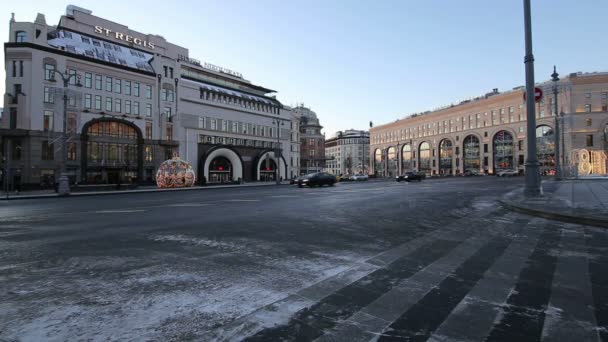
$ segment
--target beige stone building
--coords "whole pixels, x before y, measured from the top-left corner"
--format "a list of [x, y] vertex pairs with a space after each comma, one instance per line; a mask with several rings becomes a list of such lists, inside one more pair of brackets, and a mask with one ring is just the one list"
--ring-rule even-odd
[[[171, 43], [160, 35], [139, 33], [125, 25], [95, 16], [88, 10], [69, 5], [58, 25], [48, 25], [43, 14], [38, 14], [34, 22], [16, 21], [13, 15], [9, 23], [9, 41], [4, 44], [5, 53], [6, 89], [4, 96], [4, 114], [0, 124], [0, 139], [4, 161], [2, 177], [14, 185], [17, 181], [28, 187], [52, 187], [62, 161], [66, 158], [67, 172], [71, 182], [80, 184], [153, 183], [155, 172], [160, 163], [176, 154], [192, 163], [199, 180], [217, 183], [260, 180], [271, 181], [278, 176], [284, 178], [297, 173], [298, 165], [291, 171], [292, 131], [298, 134], [299, 124], [292, 124], [293, 114], [276, 99], [274, 90], [252, 83], [237, 72], [190, 57], [188, 49]], [[64, 126], [68, 136], [66, 143], [62, 137]], [[69, 99], [66, 107], [63, 102], [64, 93]], [[62, 79], [70, 77], [66, 88]], [[63, 157], [64, 146], [68, 154]]]
[[[484, 95], [442, 108], [412, 115], [394, 122], [375, 127], [370, 130], [370, 169], [379, 177], [391, 177], [409, 170], [423, 172], [429, 175], [456, 175], [469, 171], [493, 174], [505, 169], [516, 169], [523, 172], [526, 158], [526, 109], [523, 97], [524, 87], [517, 87], [509, 91], [500, 92], [496, 89]], [[560, 160], [565, 174], [606, 174], [608, 142], [608, 73], [572, 73], [558, 81], [558, 114], [554, 109], [553, 81], [547, 81], [536, 85], [543, 90], [543, 97], [536, 104], [536, 115], [538, 156], [542, 174], [554, 174], [556, 158], [555, 151], [555, 128], [559, 124], [560, 144]]]

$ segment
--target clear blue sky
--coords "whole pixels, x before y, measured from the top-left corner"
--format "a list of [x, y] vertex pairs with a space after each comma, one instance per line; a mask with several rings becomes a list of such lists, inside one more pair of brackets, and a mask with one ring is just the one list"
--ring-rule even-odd
[[[277, 90], [279, 99], [287, 106], [302, 102], [317, 112], [328, 136], [341, 129], [367, 129], [370, 119], [376, 124], [386, 123], [410, 113], [422, 111], [481, 94], [496, 88], [507, 90], [525, 83], [523, 58], [524, 54], [523, 5], [521, 0], [425, 0], [382, 0], [378, 1], [330, 0], [284, 1], [279, 0], [175, 1], [104, 0], [100, 1], [16, 1], [2, 7], [0, 34], [6, 40], [10, 12], [15, 12], [17, 21], [33, 21], [38, 12], [46, 15], [47, 23], [56, 24], [69, 2], [91, 10], [93, 14], [128, 26], [140, 32], [160, 34], [171, 42], [189, 48], [190, 56], [238, 71], [254, 83]], [[607, 71], [608, 51], [606, 21], [608, 0], [532, 0], [534, 56], [537, 82], [548, 79], [554, 63], [562, 75], [578, 71]]]

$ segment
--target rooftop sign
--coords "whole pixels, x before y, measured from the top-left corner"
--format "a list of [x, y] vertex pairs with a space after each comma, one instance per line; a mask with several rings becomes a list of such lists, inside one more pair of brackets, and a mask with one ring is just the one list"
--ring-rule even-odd
[[155, 47], [153, 43], [120, 32], [116, 32], [106, 28], [99, 26], [95, 26], [95, 33], [102, 34], [106, 36], [125, 41], [125, 42], [134, 44], [146, 47], [150, 49], [154, 49]]

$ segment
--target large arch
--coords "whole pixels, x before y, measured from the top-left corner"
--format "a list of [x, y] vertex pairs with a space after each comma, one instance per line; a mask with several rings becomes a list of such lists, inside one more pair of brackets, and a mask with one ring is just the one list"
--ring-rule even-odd
[[506, 130], [500, 130], [494, 135], [492, 140], [493, 152], [493, 161], [494, 173], [504, 170], [515, 169], [515, 152], [514, 137], [511, 133]]
[[143, 180], [143, 135], [138, 126], [129, 121], [111, 117], [90, 120], [83, 125], [81, 137], [81, 183], [88, 183], [139, 182]]
[[394, 146], [390, 146], [387, 150], [387, 161], [388, 159], [387, 176], [391, 178], [392, 178], [396, 176], [398, 172], [398, 161], [397, 148]]
[[468, 134], [463, 141], [463, 161], [464, 171], [480, 171], [481, 167], [480, 138], [473, 134]]
[[539, 164], [540, 173], [544, 175], [555, 174], [555, 136], [554, 131], [552, 127], [548, 125], [539, 125], [536, 129], [537, 157]]
[[422, 173], [429, 175], [431, 174], [431, 149], [430, 144], [426, 141], [421, 142], [418, 148], [418, 171]]
[[229, 148], [225, 147], [217, 147], [209, 152], [206, 156], [203, 166], [203, 175], [205, 180], [209, 180], [209, 167], [211, 163], [215, 158], [220, 157], [224, 157], [230, 162], [232, 169], [231, 177], [231, 181], [235, 181], [239, 179], [243, 179], [243, 165], [242, 161], [240, 157], [236, 152]]
[[277, 159], [274, 151], [265, 151], [258, 156], [257, 161], [255, 168], [255, 179], [259, 181], [261, 180], [261, 171], [262, 163], [268, 158], [276, 164], [274, 165], [279, 164], [279, 177], [282, 177], [282, 179], [286, 179], [286, 173], [287, 165], [285, 160], [281, 154], [281, 163], [277, 163]]
[[413, 163], [412, 147], [409, 143], [403, 145], [401, 150], [402, 158], [402, 168], [403, 172], [410, 171], [414, 170]]
[[383, 163], [383, 157], [382, 150], [378, 148], [378, 149], [375, 150], [374, 155], [374, 171], [377, 176], [381, 176], [384, 170]]
[[439, 148], [439, 158], [440, 156], [439, 165], [439, 174], [444, 175], [449, 175], [453, 174], [453, 160], [454, 150], [452, 141], [448, 138], [444, 138], [444, 139], [440, 141]]

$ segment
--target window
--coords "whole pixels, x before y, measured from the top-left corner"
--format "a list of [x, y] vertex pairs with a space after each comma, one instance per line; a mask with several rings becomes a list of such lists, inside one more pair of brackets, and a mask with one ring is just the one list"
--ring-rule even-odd
[[101, 110], [102, 105], [101, 102], [102, 102], [101, 97], [100, 95], [95, 95], [95, 110]]
[[112, 112], [112, 107], [113, 101], [111, 97], [106, 97], [106, 103], [105, 110], [109, 112]]
[[488, 144], [484, 144], [484, 153], [488, 153]]
[[15, 41], [18, 42], [27, 42], [27, 33], [24, 31], [17, 31], [15, 34]]
[[238, 123], [236, 122], [232, 122], [232, 132], [237, 133], [238, 131]]
[[91, 109], [92, 107], [92, 95], [90, 94], [85, 94], [85, 100], [84, 105], [85, 109]]
[[44, 141], [42, 142], [41, 155], [41, 159], [44, 160], [53, 160], [54, 158], [54, 152], [53, 143], [49, 144], [49, 142], [48, 141]]
[[122, 90], [121, 89], [121, 81], [120, 79], [116, 79], [115, 82], [115, 93], [116, 93], [120, 94]]
[[169, 107], [164, 107], [164, 109], [163, 113], [169, 121], [170, 118], [171, 120], [171, 108]]
[[170, 78], [173, 78], [173, 68], [171, 67], [169, 67], [170, 74]]
[[152, 105], [148, 103], [146, 105], [146, 117], [152, 117]]
[[141, 96], [140, 95], [139, 87], [139, 83], [137, 82], [133, 82], [133, 95], [137, 97]]
[[166, 129], [166, 140], [173, 140], [172, 124], [167, 124]]
[[585, 98], [589, 99], [590, 97], [591, 99], [591, 93], [587, 92], [589, 93], [585, 93]]
[[124, 94], [127, 95], [131, 95], [131, 82], [126, 80], [125, 79], [124, 86]]
[[524, 141], [525, 140], [518, 140], [518, 149], [519, 151], [523, 151]]
[[175, 101], [174, 100], [174, 92], [175, 91], [167, 89], [167, 100], [171, 102]]
[[585, 111], [587, 112], [591, 112], [591, 104], [586, 104], [585, 107]]
[[85, 72], [85, 82], [84, 84], [85, 88], [91, 88], [92, 86], [92, 74], [87, 72], [86, 74]]
[[46, 131], [51, 131], [53, 130], [54, 116], [54, 112], [49, 110], [44, 110], [43, 121], [43, 130]]
[[73, 108], [74, 107], [76, 106], [76, 100], [75, 96], [70, 95], [68, 99], [68, 106]]
[[67, 145], [67, 160], [71, 161], [75, 161], [77, 157], [76, 154], [77, 149], [76, 142], [69, 142]]
[[95, 89], [98, 90], [102, 90], [102, 76], [100, 75], [95, 75]]
[[147, 121], [145, 124], [145, 138], [148, 139], [152, 139], [152, 133], [153, 123]]
[[152, 89], [151, 85], [146, 85], [146, 98], [148, 99], [152, 99]]
[[115, 98], [115, 107], [114, 105], [115, 112], [120, 113], [121, 113], [122, 109], [122, 103], [121, 99], [117, 98], [116, 100]]
[[586, 126], [592, 126], [592, 120], [593, 119], [589, 118], [585, 120], [586, 122]]
[[54, 81], [55, 65], [47, 63], [44, 64], [45, 74], [45, 80]]
[[104, 89], [108, 92], [112, 92], [113, 82], [113, 78], [108, 76], [106, 76], [106, 89]]
[[168, 77], [168, 68], [167, 66], [163, 66], [164, 72], [164, 77]]
[[222, 120], [222, 131], [228, 131], [228, 122], [226, 120]]
[[524, 127], [522, 126], [520, 126], [518, 130], [519, 132], [520, 133], [524, 133]]
[[124, 112], [127, 114], [131, 114], [131, 101], [129, 100], [125, 100]]
[[16, 77], [17, 73], [17, 61], [12, 61], [12, 77]]
[[23, 61], [19, 61], [19, 77], [23, 77], [23, 69], [24, 63]]
[[135, 115], [139, 115], [140, 113], [140, 103], [138, 101], [134, 101], [133, 104], [133, 114]]
[[592, 147], [593, 145], [593, 135], [587, 135], [586, 138], [586, 146], [588, 147]]
[[152, 162], [153, 160], [153, 151], [151, 146], [147, 146], [144, 148], [145, 160], [147, 162]]
[[44, 100], [42, 100], [46, 103], [54, 103], [54, 95], [51, 91], [49, 87], [44, 87]]
[[77, 83], [77, 73], [75, 69], [70, 69], [68, 70], [69, 74], [69, 84], [72, 85], [76, 85]]
[[166, 101], [167, 99], [167, 89], [163, 88], [161, 90], [161, 99], [162, 101]]

